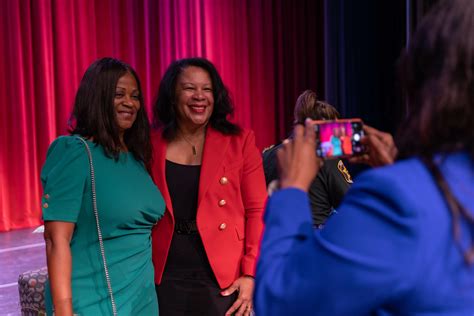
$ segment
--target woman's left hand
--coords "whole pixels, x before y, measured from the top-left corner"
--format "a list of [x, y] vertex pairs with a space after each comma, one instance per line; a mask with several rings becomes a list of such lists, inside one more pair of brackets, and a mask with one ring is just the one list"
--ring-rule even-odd
[[221, 295], [226, 296], [230, 295], [236, 291], [238, 291], [238, 298], [225, 314], [226, 315], [246, 316], [250, 316], [253, 308], [253, 304], [252, 297], [253, 299], [254, 282], [254, 278], [250, 276], [242, 276], [233, 282], [231, 286], [221, 292]]
[[352, 163], [365, 163], [373, 167], [385, 166], [386, 165], [393, 164], [398, 153], [398, 150], [391, 134], [380, 131], [367, 125], [364, 126], [364, 131], [366, 135], [362, 138], [361, 142], [366, 148], [366, 153], [360, 156], [351, 157], [349, 161]]

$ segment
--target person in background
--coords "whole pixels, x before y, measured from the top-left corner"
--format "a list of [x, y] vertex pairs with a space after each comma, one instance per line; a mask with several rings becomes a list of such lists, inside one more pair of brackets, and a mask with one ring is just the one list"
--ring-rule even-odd
[[346, 155], [351, 155], [353, 154], [352, 145], [352, 141], [351, 137], [347, 135], [346, 130], [347, 129], [343, 126], [342, 125], [340, 130], [341, 132], [340, 141], [341, 139], [343, 154]]
[[[326, 220], [335, 210], [342, 200], [345, 194], [353, 182], [349, 172], [341, 159], [330, 159], [325, 161], [323, 166], [311, 184], [308, 194], [311, 205], [313, 222], [315, 227], [322, 228]], [[317, 100], [316, 92], [309, 90], [305, 90], [297, 99], [294, 111], [294, 124], [304, 124], [305, 118], [310, 118], [316, 120], [335, 120], [339, 118], [339, 113], [334, 107], [325, 102]], [[267, 187], [274, 180], [278, 180], [277, 160], [276, 153], [283, 145], [280, 143], [263, 150], [263, 163]]]
[[[164, 201], [146, 169], [151, 159], [150, 129], [138, 76], [130, 66], [114, 58], [103, 58], [94, 62], [85, 72], [76, 95], [72, 116], [74, 122], [70, 136], [61, 136], [50, 145], [41, 175], [44, 192], [42, 199], [42, 209], [45, 226], [46, 255], [49, 275], [46, 291], [46, 301], [47, 315], [60, 315], [113, 315], [113, 308], [104, 270], [101, 251], [105, 251], [109, 278], [117, 315], [157, 315], [158, 307], [153, 281], [153, 269], [151, 249], [151, 230], [164, 212]], [[104, 248], [99, 247], [98, 233], [92, 202], [90, 167], [86, 148], [82, 141], [87, 142], [92, 155], [95, 174], [96, 199]]]
[[333, 133], [330, 138], [329, 142], [331, 143], [332, 147], [331, 155], [334, 156], [341, 156], [343, 153], [342, 148], [341, 133], [339, 127], [335, 127], [337, 128], [333, 128]]
[[253, 132], [239, 127], [228, 120], [228, 116], [233, 113], [233, 104], [218, 72], [212, 63], [202, 58], [188, 58], [175, 61], [167, 69], [161, 81], [157, 100], [153, 107], [155, 131], [152, 137], [154, 153], [153, 176], [165, 199], [166, 209], [164, 217], [153, 231], [153, 253], [156, 288], [160, 303], [160, 313], [167, 315], [250, 315], [253, 307], [252, 300], [256, 262], [263, 225], [262, 219], [264, 204], [267, 197], [261, 157], [256, 145]]
[[367, 155], [361, 159], [376, 165], [387, 166], [370, 170], [359, 177], [339, 207], [344, 216], [331, 217], [325, 229], [318, 233], [313, 232], [306, 193], [314, 175], [318, 170], [318, 162], [314, 153], [315, 137], [311, 124], [296, 127], [294, 141], [285, 145], [278, 155], [281, 165], [281, 190], [273, 194], [268, 203], [265, 216], [265, 229], [257, 273], [255, 303], [257, 315], [474, 315], [474, 153], [474, 135], [472, 125], [474, 118], [474, 2], [470, 0], [440, 0], [421, 22], [415, 35], [401, 61], [402, 80], [410, 107], [405, 123], [401, 126], [398, 138], [398, 161], [392, 164], [397, 152], [390, 135], [366, 127], [364, 142], [369, 149]]

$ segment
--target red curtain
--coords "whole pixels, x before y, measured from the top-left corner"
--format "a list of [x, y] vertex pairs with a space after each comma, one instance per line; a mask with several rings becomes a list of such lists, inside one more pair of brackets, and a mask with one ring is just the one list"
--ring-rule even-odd
[[40, 204], [41, 188], [39, 176], [48, 146], [57, 136], [66, 133], [67, 122], [79, 82], [88, 65], [99, 57], [110, 56], [119, 58], [131, 64], [140, 75], [148, 110], [162, 74], [170, 62], [178, 58], [200, 56], [208, 58], [215, 64], [232, 94], [236, 107], [234, 120], [243, 126], [252, 128], [256, 132], [257, 145], [262, 148], [285, 136], [291, 123], [291, 111], [297, 94], [307, 88], [322, 90], [322, 24], [318, 19], [322, 14], [321, 1], [308, 0], [288, 1], [255, 0], [0, 0], [0, 47], [3, 57], [0, 61], [0, 148], [0, 231], [40, 225]]

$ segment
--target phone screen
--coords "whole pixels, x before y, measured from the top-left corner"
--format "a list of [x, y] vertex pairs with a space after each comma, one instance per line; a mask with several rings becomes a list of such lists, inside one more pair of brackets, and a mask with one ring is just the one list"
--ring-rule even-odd
[[327, 121], [320, 121], [314, 125], [317, 138], [317, 156], [324, 158], [332, 158], [349, 157], [363, 153], [364, 149], [360, 141], [363, 135], [363, 124], [361, 120], [357, 119], [347, 119], [349, 120]]

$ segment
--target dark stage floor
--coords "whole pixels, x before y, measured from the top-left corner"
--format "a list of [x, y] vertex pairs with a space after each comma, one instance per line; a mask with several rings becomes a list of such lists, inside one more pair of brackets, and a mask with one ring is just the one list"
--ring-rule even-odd
[[0, 233], [0, 315], [20, 315], [18, 287], [17, 282], [19, 274], [26, 271], [46, 266], [45, 255], [44, 242], [42, 233], [33, 233], [33, 228]]

